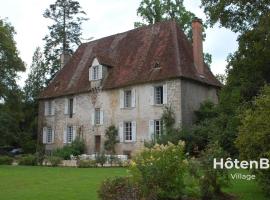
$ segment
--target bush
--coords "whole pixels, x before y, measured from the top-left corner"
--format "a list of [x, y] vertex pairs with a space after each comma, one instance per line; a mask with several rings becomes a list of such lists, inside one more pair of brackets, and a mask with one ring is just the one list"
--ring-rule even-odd
[[12, 158], [8, 156], [0, 156], [0, 165], [11, 165], [13, 161], [13, 158]]
[[54, 156], [50, 156], [48, 157], [47, 158], [47, 159], [50, 163], [52, 167], [55, 167], [59, 165], [59, 163], [60, 165], [63, 159], [60, 157]]
[[103, 151], [101, 154], [97, 154], [96, 158], [96, 162], [102, 166], [107, 162], [107, 159]]
[[88, 168], [97, 167], [97, 162], [94, 160], [78, 160], [78, 167], [81, 168]]
[[20, 165], [24, 165], [35, 166], [38, 164], [38, 160], [37, 156], [33, 155], [32, 155], [28, 154], [30, 155], [25, 155], [19, 158], [18, 164]]
[[83, 154], [85, 150], [85, 145], [84, 141], [78, 138], [76, 138], [71, 144], [67, 145], [62, 148], [57, 149], [53, 152], [53, 156], [60, 157], [66, 160], [68, 160], [70, 159], [70, 155], [77, 156]]
[[[184, 182], [185, 175], [188, 173], [188, 162], [185, 158], [184, 153], [184, 146], [183, 142], [179, 142], [179, 144], [175, 145], [169, 142], [168, 145], [156, 145], [151, 149], [147, 149], [138, 155], [131, 164], [131, 173], [133, 176], [135, 181], [140, 185], [143, 192], [143, 196], [147, 199], [179, 199], [192, 193], [197, 193], [195, 192], [190, 192], [186, 193], [186, 186]], [[190, 181], [192, 182], [193, 178], [189, 177]]]
[[141, 194], [140, 187], [128, 177], [114, 177], [116, 178], [106, 179], [106, 180], [102, 182], [101, 186], [98, 192], [100, 199], [105, 200], [134, 200], [141, 199]]
[[223, 187], [228, 186], [229, 182], [229, 177], [228, 170], [226, 169], [214, 169], [213, 166], [213, 161], [215, 157], [218, 161], [222, 158], [227, 157], [226, 153], [222, 149], [217, 142], [212, 144], [211, 144], [207, 147], [206, 151], [201, 154], [200, 163], [200, 168], [201, 172], [199, 172], [203, 175], [200, 179], [201, 196], [203, 200], [209, 200], [218, 198], [222, 194], [221, 189]]

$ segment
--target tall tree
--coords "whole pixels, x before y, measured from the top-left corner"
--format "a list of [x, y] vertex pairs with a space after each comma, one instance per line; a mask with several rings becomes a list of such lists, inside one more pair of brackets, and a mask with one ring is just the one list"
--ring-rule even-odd
[[[141, 17], [142, 17], [142, 22], [135, 22], [133, 26], [138, 27], [150, 24], [155, 24], [155, 23], [168, 20], [173, 19], [178, 23], [187, 36], [190, 41], [192, 41], [192, 21], [195, 17], [195, 14], [189, 11], [188, 12], [183, 4], [184, 0], [142, 0], [137, 10], [137, 15]], [[209, 53], [205, 53], [204, 56], [204, 61], [210, 66], [212, 62], [212, 57]], [[205, 24], [203, 25], [204, 29], [207, 28]], [[205, 38], [205, 34], [203, 31], [203, 38]]]
[[44, 49], [44, 53], [46, 61], [46, 65], [49, 67], [48, 72], [49, 76], [53, 77], [60, 68], [60, 62], [59, 58], [61, 53], [67, 53], [72, 54], [75, 47], [80, 44], [81, 29], [82, 21], [88, 20], [82, 16], [86, 13], [82, 10], [78, 1], [70, 0], [57, 0], [55, 3], [50, 5], [48, 10], [46, 9], [43, 15], [46, 18], [53, 20], [53, 24], [47, 28], [49, 28], [49, 35], [46, 35], [44, 39], [46, 43]]
[[18, 51], [16, 47], [16, 43], [14, 40], [15, 31], [13, 26], [6, 21], [7, 20], [0, 19], [0, 99], [6, 99], [8, 91], [18, 86], [16, 84], [17, 72], [24, 71], [25, 67], [23, 62], [19, 56], [19, 55]]
[[41, 51], [40, 47], [37, 47], [33, 55], [32, 62], [30, 69], [30, 72], [27, 79], [25, 83], [24, 92], [25, 90], [26, 101], [32, 102], [36, 100], [38, 96], [41, 91], [45, 86], [46, 82], [46, 67], [42, 52]]

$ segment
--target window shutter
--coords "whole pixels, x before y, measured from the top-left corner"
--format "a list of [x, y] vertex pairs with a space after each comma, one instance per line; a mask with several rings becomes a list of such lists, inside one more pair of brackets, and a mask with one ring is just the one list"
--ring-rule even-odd
[[164, 84], [163, 87], [163, 104], [167, 104], [167, 84]]
[[124, 142], [124, 135], [123, 126], [123, 122], [120, 122], [119, 125], [119, 131], [118, 129], [119, 133], [119, 138], [121, 143]]
[[103, 125], [104, 117], [104, 112], [101, 108], [100, 113], [100, 125]]
[[47, 116], [48, 116], [48, 107], [49, 109], [48, 101], [45, 101], [44, 106], [44, 115]]
[[149, 139], [150, 141], [154, 139], [154, 120], [149, 120]]
[[52, 133], [52, 139], [51, 143], [54, 143], [55, 132], [53, 128]]
[[52, 115], [55, 115], [55, 100], [53, 100], [52, 103]]
[[98, 79], [102, 79], [103, 77], [103, 67], [104, 66], [100, 65], [99, 65], [98, 69], [99, 67], [98, 73], [99, 71], [98, 78]]
[[95, 110], [93, 108], [91, 116], [91, 123], [94, 127], [95, 123]]
[[73, 126], [73, 142], [76, 138], [76, 126]]
[[64, 114], [68, 114], [68, 98], [65, 98], [65, 103], [64, 107], [65, 105], [64, 110]]
[[136, 90], [134, 89], [132, 89], [132, 103], [131, 101], [132, 107], [136, 107]]
[[63, 143], [66, 144], [67, 142], [67, 127], [64, 128], [63, 139]]
[[124, 91], [122, 90], [120, 90], [120, 98], [119, 96], [120, 100], [120, 108], [124, 108]]
[[43, 139], [42, 140], [43, 144], [46, 144], [47, 142], [47, 127], [43, 127], [43, 132], [42, 137]]
[[93, 80], [92, 79], [92, 67], [89, 67], [89, 81]]
[[151, 86], [150, 89], [150, 105], [154, 105], [154, 87]]
[[136, 121], [133, 121], [132, 124], [132, 141], [135, 142], [136, 142]]
[[74, 97], [73, 100], [73, 114], [75, 114], [76, 110], [77, 103], [76, 102], [76, 97]]

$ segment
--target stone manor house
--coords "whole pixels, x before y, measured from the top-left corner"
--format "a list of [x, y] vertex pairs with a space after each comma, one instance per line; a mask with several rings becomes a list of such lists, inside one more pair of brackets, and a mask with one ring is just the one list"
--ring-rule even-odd
[[62, 55], [61, 60], [63, 67], [40, 95], [39, 104], [39, 138], [45, 145], [47, 152], [71, 143], [78, 136], [85, 139], [87, 149], [87, 154], [91, 154], [104, 151], [105, 131], [110, 125], [115, 125], [118, 130], [118, 136], [119, 142], [116, 146], [116, 153], [130, 155], [143, 147], [145, 142], [160, 134], [162, 124], [160, 120], [165, 106], [171, 106], [175, 114], [177, 126], [190, 126], [194, 121], [194, 111], [198, 109], [202, 101], [209, 100], [218, 102], [217, 92], [221, 86], [220, 82], [216, 79], [203, 60], [202, 33], [202, 25], [200, 19], [195, 19], [192, 24], [193, 34], [193, 46], [188, 40], [186, 36], [175, 21], [167, 21], [117, 34], [82, 44], [71, 57], [67, 55]]

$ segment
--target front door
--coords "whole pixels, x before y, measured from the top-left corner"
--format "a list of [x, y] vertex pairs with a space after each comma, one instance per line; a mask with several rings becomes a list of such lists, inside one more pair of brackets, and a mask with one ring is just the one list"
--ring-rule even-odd
[[101, 136], [100, 135], [96, 135], [95, 138], [95, 153], [100, 153], [100, 148], [101, 140]]

